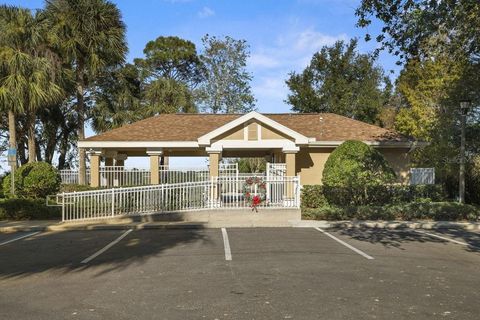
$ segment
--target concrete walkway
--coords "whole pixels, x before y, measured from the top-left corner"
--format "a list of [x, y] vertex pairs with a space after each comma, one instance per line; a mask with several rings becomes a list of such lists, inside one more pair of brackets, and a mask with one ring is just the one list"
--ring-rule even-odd
[[476, 222], [422, 221], [326, 221], [304, 220], [297, 221], [291, 220], [288, 225], [281, 223], [258, 223], [235, 221], [230, 222], [226, 220], [212, 222], [198, 221], [156, 221], [147, 217], [141, 217], [144, 219], [124, 218], [83, 222], [77, 222], [63, 223], [59, 221], [50, 220], [46, 221], [0, 221], [0, 233], [40, 231], [58, 231], [81, 230], [115, 230], [132, 229], [136, 230], [147, 229], [194, 229], [209, 228], [232, 227], [284, 227], [286, 226], [300, 228], [318, 227], [327, 229], [332, 228], [368, 228], [391, 229], [443, 229], [448, 228], [475, 231], [480, 231], [480, 223]]

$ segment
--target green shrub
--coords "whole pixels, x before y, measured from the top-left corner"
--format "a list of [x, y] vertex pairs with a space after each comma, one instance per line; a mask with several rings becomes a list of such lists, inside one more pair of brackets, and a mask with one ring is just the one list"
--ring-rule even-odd
[[443, 185], [399, 185], [383, 185], [373, 186], [369, 185], [361, 188], [362, 190], [352, 191], [353, 187], [331, 187], [319, 185], [311, 185], [303, 186], [301, 196], [301, 200], [302, 208], [315, 208], [324, 206], [330, 204], [330, 205], [345, 206], [351, 205], [351, 194], [356, 192], [367, 191], [364, 197], [361, 205], [379, 205], [405, 203], [423, 201], [427, 201], [436, 202], [445, 201], [447, 197]]
[[[60, 187], [61, 179], [57, 170], [49, 164], [45, 162], [36, 162], [25, 164], [15, 171], [15, 195], [20, 198], [44, 198], [48, 195], [57, 193]], [[3, 184], [3, 191], [8, 197], [12, 196], [10, 191], [11, 175], [5, 177]]]
[[4, 219], [11, 220], [36, 220], [57, 219], [61, 218], [61, 207], [54, 207], [46, 206], [45, 200], [37, 199], [7, 199], [0, 203], [0, 220]]
[[425, 200], [437, 202], [446, 200], [446, 194], [442, 185], [399, 185], [367, 185], [359, 187], [337, 187], [325, 186], [322, 188], [325, 198], [329, 204], [341, 206], [356, 205], [381, 205]]
[[[326, 199], [331, 203], [346, 205], [357, 205], [366, 204], [371, 191], [369, 188], [373, 186], [380, 186], [393, 183], [395, 180], [395, 173], [381, 153], [364, 143], [359, 141], [345, 141], [331, 153], [325, 164], [322, 181], [324, 186], [333, 192], [325, 192]], [[342, 194], [336, 195], [337, 191]]]
[[301, 204], [303, 208], [315, 208], [327, 205], [328, 204], [323, 191], [323, 186], [319, 185], [306, 185], [302, 187], [301, 194]]
[[3, 196], [6, 197], [10, 197], [11, 195], [11, 174], [9, 173], [7, 174], [6, 174], [2, 180], [2, 188]]
[[475, 221], [479, 219], [480, 215], [480, 209], [475, 206], [450, 202], [429, 202], [419, 202], [382, 206], [348, 206], [344, 207], [332, 206], [325, 206], [317, 208], [307, 208], [302, 210], [302, 215], [304, 219], [321, 220], [350, 220], [354, 219], [363, 220], [422, 220], [451, 221], [466, 220]]

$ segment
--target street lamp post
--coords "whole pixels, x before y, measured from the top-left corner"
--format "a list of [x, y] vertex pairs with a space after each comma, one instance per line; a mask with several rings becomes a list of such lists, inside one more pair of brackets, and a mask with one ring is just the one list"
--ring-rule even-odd
[[460, 157], [459, 180], [459, 203], [465, 203], [465, 148], [466, 140], [465, 136], [466, 116], [470, 105], [470, 101], [465, 100], [460, 102], [461, 116], [461, 134]]

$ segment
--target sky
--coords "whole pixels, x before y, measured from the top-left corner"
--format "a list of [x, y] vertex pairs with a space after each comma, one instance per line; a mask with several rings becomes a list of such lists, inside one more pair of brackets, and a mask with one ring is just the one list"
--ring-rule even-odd
[[[143, 56], [143, 49], [147, 42], [161, 36], [177, 36], [191, 41], [196, 44], [198, 52], [202, 50], [201, 39], [206, 33], [220, 37], [228, 35], [233, 38], [246, 40], [249, 45], [250, 57], [246, 65], [253, 78], [251, 85], [258, 111], [274, 113], [290, 112], [291, 107], [285, 102], [288, 92], [285, 82], [289, 72], [295, 71], [300, 72], [309, 62], [313, 54], [323, 46], [332, 44], [338, 40], [348, 40], [354, 37], [360, 38], [359, 51], [364, 53], [373, 51], [377, 45], [374, 41], [366, 42], [362, 40], [367, 30], [356, 28], [355, 10], [361, 0], [228, 0], [114, 0], [121, 11], [127, 28], [127, 38], [129, 49], [127, 59], [130, 63], [134, 58]], [[395, 58], [383, 52], [377, 62], [388, 72], [393, 71], [390, 77], [394, 78], [398, 71], [395, 64]], [[31, 8], [42, 8], [45, 2], [41, 0], [8, 0], [2, 2]], [[367, 31], [374, 33], [381, 27], [374, 23]], [[87, 130], [87, 135], [93, 135], [92, 130]]]

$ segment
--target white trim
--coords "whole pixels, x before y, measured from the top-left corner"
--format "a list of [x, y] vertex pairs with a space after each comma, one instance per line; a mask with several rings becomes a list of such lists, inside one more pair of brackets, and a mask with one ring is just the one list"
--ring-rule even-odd
[[282, 150], [283, 153], [286, 154], [293, 154], [291, 153], [295, 154], [299, 152], [300, 148], [298, 147], [284, 147]]
[[270, 140], [261, 140], [263, 141], [253, 140], [246, 141], [242, 140], [223, 140], [217, 141], [211, 144], [211, 147], [206, 148], [207, 151], [211, 150], [212, 151], [216, 150], [229, 149], [269, 149], [273, 148], [280, 149], [296, 150], [299, 149], [294, 142], [289, 140], [283, 139], [274, 139]]
[[78, 141], [78, 148], [198, 148], [199, 146], [198, 142], [194, 141]]
[[281, 132], [286, 135], [295, 139], [295, 143], [300, 144], [308, 144], [309, 139], [295, 131], [257, 112], [252, 111], [204, 135], [198, 138], [199, 145], [210, 145], [212, 139], [252, 119], [256, 119], [256, 120], [269, 126]]
[[[385, 142], [379, 141], [361, 141], [366, 144], [374, 147], [383, 148], [411, 148], [413, 142], [409, 141], [383, 141]], [[345, 140], [340, 141], [321, 141], [311, 142], [307, 145], [310, 147], [336, 147], [342, 144]], [[428, 143], [418, 142], [417, 145], [423, 146], [428, 145]]]
[[162, 148], [151, 149], [149, 148], [146, 150], [146, 154], [150, 156], [154, 156], [156, 155], [161, 156], [165, 153], [164, 152]]
[[[93, 149], [122, 148], [130, 148], [135, 149], [142, 148], [146, 148], [150, 149], [155, 148], [199, 148], [200, 146], [198, 142], [194, 141], [78, 141], [78, 148]], [[400, 148], [423, 147], [430, 144], [427, 142], [406, 142], [388, 141], [384, 142], [374, 141], [362, 141], [368, 145], [380, 148]], [[337, 147], [345, 141], [316, 141], [312, 142], [310, 141], [307, 145], [308, 147], [317, 148]], [[244, 126], [244, 140], [220, 140], [223, 141], [235, 141], [244, 143], [248, 141], [248, 127]], [[87, 153], [91, 154], [100, 155], [103, 153], [99, 150], [88, 150]], [[281, 140], [278, 139], [274, 140], [262, 140], [263, 145], [268, 141], [284, 141], [288, 139]]]

